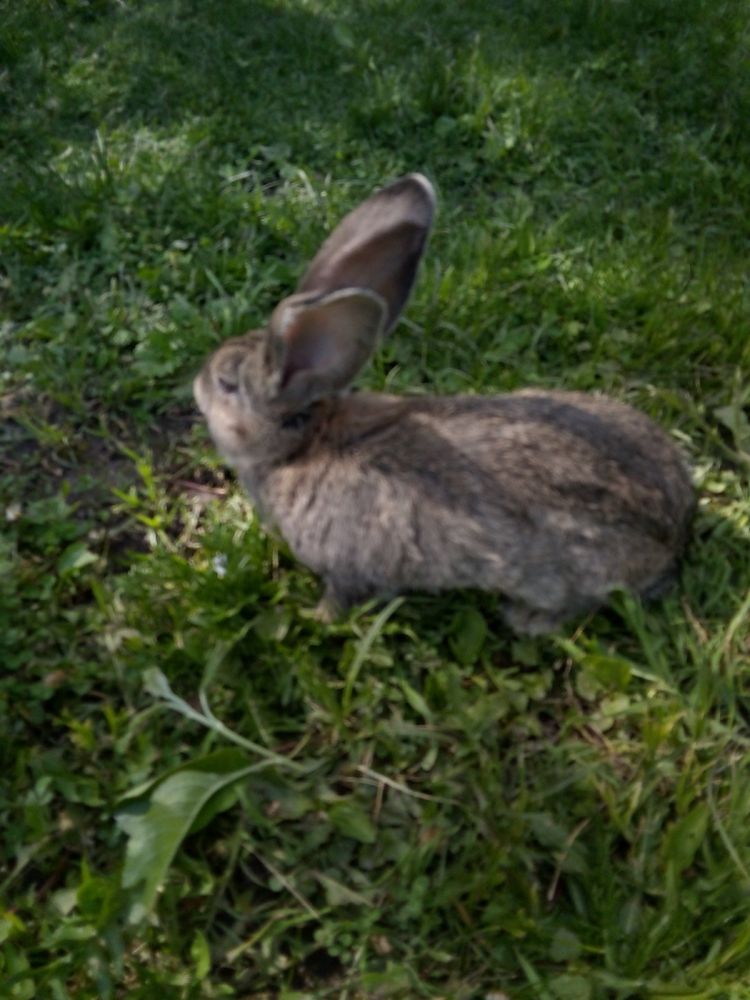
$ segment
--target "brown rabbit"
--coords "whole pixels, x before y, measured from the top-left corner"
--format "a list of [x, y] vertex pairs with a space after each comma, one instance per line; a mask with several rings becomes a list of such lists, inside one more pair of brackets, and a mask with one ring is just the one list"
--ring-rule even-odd
[[472, 586], [503, 593], [506, 619], [515, 630], [532, 634], [553, 630], [571, 616], [599, 606], [616, 587], [647, 595], [658, 593], [673, 577], [688, 531], [695, 498], [686, 466], [671, 439], [645, 415], [610, 398], [573, 392], [526, 390], [498, 396], [407, 397], [346, 391], [383, 336], [394, 325], [408, 297], [436, 208], [433, 188], [423, 176], [412, 173], [374, 194], [342, 221], [318, 252], [296, 292], [278, 304], [267, 327], [227, 341], [208, 359], [194, 383], [195, 396], [217, 445], [267, 519], [276, 524], [298, 558], [326, 581], [324, 604], [332, 612], [377, 595]]

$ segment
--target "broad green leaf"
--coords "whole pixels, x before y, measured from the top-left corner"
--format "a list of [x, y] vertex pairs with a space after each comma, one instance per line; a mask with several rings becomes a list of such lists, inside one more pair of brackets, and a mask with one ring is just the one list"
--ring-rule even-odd
[[714, 409], [714, 417], [723, 424], [731, 433], [738, 451], [750, 453], [750, 424], [739, 399], [734, 399], [731, 405]]
[[676, 821], [668, 831], [664, 840], [664, 851], [665, 859], [673, 864], [678, 873], [683, 871], [690, 866], [700, 845], [705, 837], [709, 816], [709, 808], [707, 804], [701, 802], [682, 818]]
[[571, 931], [565, 927], [559, 927], [554, 935], [550, 947], [550, 958], [556, 962], [570, 961], [576, 959], [580, 955], [582, 948], [579, 938]]
[[62, 576], [75, 572], [92, 563], [96, 562], [98, 557], [86, 547], [85, 543], [77, 542], [68, 546], [61, 555], [57, 562], [57, 573]]
[[[133, 890], [133, 901], [129, 917], [131, 924], [140, 921], [151, 909], [170, 865], [183, 840], [210, 807], [212, 798], [257, 769], [258, 764], [247, 764], [227, 770], [229, 760], [237, 761], [238, 753], [229, 749], [192, 762], [173, 772], [154, 786], [147, 798], [127, 801], [116, 816], [116, 821], [128, 838], [122, 881], [123, 888]], [[213, 808], [212, 815], [218, 810]]]
[[266, 785], [266, 791], [271, 795], [275, 806], [274, 817], [282, 820], [297, 819], [316, 808], [315, 799], [310, 795], [306, 795], [295, 788], [287, 786], [275, 782], [270, 786]]
[[362, 985], [368, 997], [403, 997], [409, 995], [413, 990], [414, 983], [408, 968], [404, 966], [388, 963], [385, 972], [367, 972], [362, 977]]
[[528, 638], [514, 641], [511, 646], [513, 661], [526, 666], [538, 666], [540, 662], [540, 652], [538, 642], [534, 639]]
[[352, 801], [342, 801], [334, 804], [328, 812], [329, 818], [333, 826], [344, 835], [368, 844], [373, 843], [376, 838], [376, 828], [366, 813], [359, 805]]
[[457, 611], [452, 624], [452, 634], [450, 640], [450, 644], [454, 654], [460, 663], [467, 666], [472, 665], [478, 660], [488, 631], [484, 617], [476, 608], [467, 607]]
[[628, 660], [618, 656], [596, 653], [586, 655], [582, 665], [593, 674], [600, 683], [607, 687], [615, 687], [622, 690], [627, 686], [630, 680], [632, 671], [631, 665]]
[[172, 775], [187, 769], [223, 774], [228, 774], [246, 767], [249, 763], [247, 754], [236, 748], [227, 748], [212, 752], [202, 757], [176, 766], [128, 790], [120, 799], [120, 803], [144, 797], [149, 791]]
[[98, 933], [95, 927], [89, 924], [72, 922], [63, 922], [54, 930], [47, 940], [52, 947], [68, 944], [74, 944], [89, 941], [95, 939]]
[[551, 980], [549, 984], [552, 990], [553, 994], [557, 1000], [590, 1000], [591, 995], [591, 984], [581, 976], [564, 974]]
[[205, 803], [192, 823], [188, 833], [193, 834], [208, 826], [215, 816], [231, 808], [238, 801], [239, 790], [237, 781], [225, 785], [209, 798]]
[[190, 955], [195, 967], [195, 976], [197, 980], [201, 981], [206, 978], [211, 968], [211, 959], [209, 946], [204, 934], [199, 930], [196, 932], [190, 947]]
[[351, 31], [339, 21], [336, 21], [333, 26], [332, 33], [335, 40], [343, 49], [353, 49], [355, 46], [355, 38]]
[[275, 607], [260, 612], [253, 620], [252, 626], [256, 634], [265, 642], [282, 642], [288, 633], [292, 620], [290, 612], [286, 609], [279, 607]]
[[371, 900], [365, 896], [351, 889], [339, 881], [321, 872], [315, 872], [315, 876], [325, 890], [328, 906], [346, 906], [353, 905], [366, 907], [371, 905]]
[[169, 697], [172, 693], [171, 688], [167, 679], [163, 672], [159, 668], [153, 667], [149, 667], [143, 673], [143, 687], [146, 692], [156, 697], [163, 698]]
[[7, 944], [0, 959], [5, 958], [0, 970], [3, 974], [3, 985], [7, 992], [3, 995], [14, 1000], [33, 1000], [36, 994], [35, 982], [25, 974], [31, 969], [28, 958], [23, 951]]
[[0, 944], [13, 937], [19, 935], [25, 931], [26, 927], [17, 915], [11, 911], [7, 910], [0, 915]]
[[536, 839], [543, 847], [554, 849], [560, 849], [564, 847], [568, 838], [568, 832], [550, 813], [539, 813], [530, 817], [530, 825]]
[[412, 709], [429, 722], [432, 718], [432, 713], [423, 696], [404, 680], [400, 678], [399, 685], [407, 702]]
[[[78, 895], [80, 888], [70, 887], [58, 890], [52, 894], [51, 899], [52, 905], [57, 913], [62, 917], [68, 916], [76, 906]], [[2, 919], [0, 919], [0, 942], [2, 939]]]
[[77, 888], [75, 902], [78, 908], [78, 914], [81, 918], [101, 931], [113, 921], [118, 913], [121, 902], [121, 889], [117, 876], [102, 876], [92, 875], [88, 868], [84, 865], [82, 879]]

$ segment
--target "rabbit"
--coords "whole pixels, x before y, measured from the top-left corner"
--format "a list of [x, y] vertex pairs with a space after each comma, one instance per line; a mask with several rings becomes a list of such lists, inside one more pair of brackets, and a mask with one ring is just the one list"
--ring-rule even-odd
[[597, 608], [620, 587], [644, 596], [659, 595], [675, 577], [695, 502], [691, 478], [676, 445], [650, 418], [625, 404], [597, 394], [527, 389], [501, 395], [405, 396], [349, 391], [350, 385], [397, 319], [408, 299], [437, 207], [433, 186], [415, 172], [374, 193], [341, 221], [313, 259], [295, 292], [277, 304], [267, 327], [227, 340], [209, 357], [194, 382], [194, 394], [218, 450], [235, 471], [263, 517], [277, 526], [296, 557], [325, 581], [321, 616], [329, 620], [360, 602], [403, 592], [471, 588], [500, 592], [503, 617], [515, 632], [533, 635], [557, 630], [572, 617]]

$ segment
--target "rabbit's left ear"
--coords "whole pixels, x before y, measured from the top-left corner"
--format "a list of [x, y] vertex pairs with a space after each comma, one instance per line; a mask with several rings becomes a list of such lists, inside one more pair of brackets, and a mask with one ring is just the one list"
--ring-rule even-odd
[[436, 204], [435, 192], [430, 182], [422, 174], [414, 173], [405, 176], [373, 194], [344, 218], [326, 240], [313, 260], [298, 287], [298, 292], [324, 294], [347, 288], [369, 289], [384, 300], [387, 310], [383, 333], [388, 332], [394, 325], [408, 298], [432, 223]]
[[385, 302], [378, 294], [363, 288], [345, 288], [326, 295], [295, 294], [283, 300], [275, 309], [268, 327], [267, 360], [269, 383], [269, 399], [283, 411], [289, 411], [344, 389], [356, 376], [371, 355], [383, 330], [387, 311]]

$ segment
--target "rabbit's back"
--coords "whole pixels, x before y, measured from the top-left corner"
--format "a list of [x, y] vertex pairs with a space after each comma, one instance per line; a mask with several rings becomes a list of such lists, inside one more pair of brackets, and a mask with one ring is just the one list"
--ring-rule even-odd
[[529, 390], [502, 396], [401, 398], [361, 394], [327, 402], [316, 409], [308, 442], [293, 461], [282, 464], [266, 478], [259, 498], [299, 558], [325, 578], [334, 599], [345, 605], [372, 595], [416, 589], [437, 590], [466, 586], [501, 591], [509, 598], [515, 627], [540, 632], [576, 612], [599, 603], [617, 586], [647, 593], [671, 572], [684, 544], [693, 503], [692, 483], [679, 453], [667, 435], [645, 415], [609, 398], [581, 394]]

